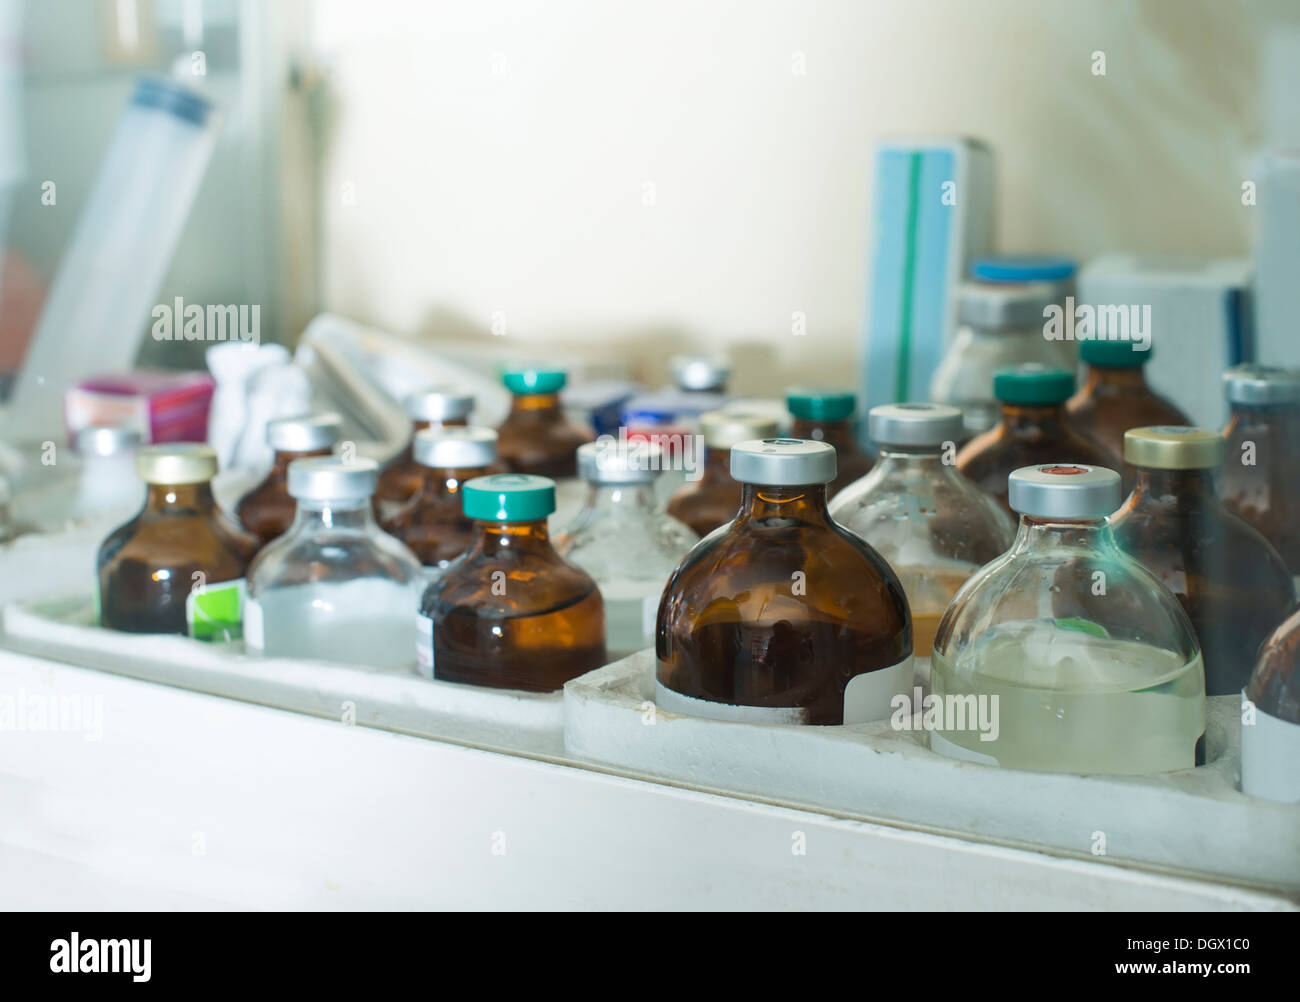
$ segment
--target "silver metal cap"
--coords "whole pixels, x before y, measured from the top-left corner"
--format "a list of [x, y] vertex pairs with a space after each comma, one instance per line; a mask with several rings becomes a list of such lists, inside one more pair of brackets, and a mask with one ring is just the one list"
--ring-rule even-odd
[[1252, 364], [1243, 364], [1226, 369], [1223, 377], [1225, 394], [1230, 404], [1263, 405], [1300, 402], [1300, 371], [1278, 367]]
[[76, 437], [76, 452], [82, 456], [108, 457], [136, 450], [142, 444], [142, 437], [136, 429], [117, 426], [90, 426], [78, 430]]
[[578, 474], [591, 484], [631, 484], [652, 483], [663, 469], [663, 455], [660, 447], [646, 440], [620, 441], [611, 437], [603, 437], [594, 442], [579, 446], [577, 450]]
[[434, 387], [408, 395], [404, 402], [406, 413], [412, 420], [434, 422], [466, 419], [473, 409], [475, 400], [472, 395], [450, 387]]
[[435, 469], [480, 469], [489, 467], [497, 458], [497, 432], [487, 428], [468, 426], [424, 429], [416, 433], [413, 439], [412, 455], [417, 463]]
[[330, 412], [321, 414], [305, 415], [276, 419], [269, 422], [266, 431], [266, 442], [274, 451], [301, 452], [332, 448], [340, 438], [341, 417], [337, 414]]
[[378, 476], [378, 464], [372, 459], [359, 458], [349, 462], [333, 457], [297, 459], [289, 464], [288, 489], [291, 496], [300, 499], [327, 501], [365, 500], [375, 492]]
[[828, 443], [799, 439], [772, 438], [742, 442], [732, 447], [730, 455], [730, 471], [733, 478], [739, 482], [766, 485], [800, 485], [825, 484], [834, 479], [837, 472], [835, 448]]
[[966, 282], [960, 286], [958, 308], [958, 322], [986, 330], [1013, 329], [1045, 323], [1044, 309], [1058, 301], [1060, 290], [1054, 283], [1041, 282], [1017, 284]]
[[1121, 479], [1118, 473], [1106, 468], [1073, 463], [1060, 463], [1024, 467], [1009, 474], [1009, 505], [1015, 511], [1034, 518], [1072, 520], [1097, 519], [1109, 516], [1121, 505]]
[[877, 406], [870, 410], [868, 422], [869, 437], [878, 445], [907, 448], [916, 447], [938, 447], [949, 441], [958, 442], [964, 434], [963, 415], [959, 408], [941, 404], [927, 403], [903, 403]]
[[675, 384], [681, 389], [691, 391], [713, 390], [722, 388], [730, 377], [732, 369], [730, 363], [724, 359], [713, 356], [676, 356], [671, 359], [670, 364]]

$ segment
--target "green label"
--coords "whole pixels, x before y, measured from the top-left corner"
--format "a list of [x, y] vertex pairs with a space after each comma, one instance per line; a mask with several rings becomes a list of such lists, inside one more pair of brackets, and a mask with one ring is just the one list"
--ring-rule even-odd
[[242, 609], [246, 588], [244, 578], [204, 586], [191, 591], [186, 600], [186, 616], [189, 635], [196, 639], [214, 642], [230, 642], [242, 639]]

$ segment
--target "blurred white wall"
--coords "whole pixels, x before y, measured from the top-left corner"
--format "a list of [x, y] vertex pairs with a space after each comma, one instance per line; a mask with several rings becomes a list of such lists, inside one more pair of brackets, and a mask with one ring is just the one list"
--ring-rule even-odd
[[[959, 132], [987, 139], [997, 155], [999, 240], [1006, 251], [1050, 250], [1086, 257], [1113, 249], [1241, 255], [1248, 251], [1252, 212], [1239, 201], [1247, 154], [1264, 139], [1261, 54], [1268, 37], [1300, 26], [1300, 7], [1286, 0], [1233, 3], [1205, 0], [1076, 3], [1069, 0], [637, 0], [482, 0], [476, 3], [315, 0], [316, 45], [333, 63], [336, 99], [323, 183], [324, 294], [328, 308], [399, 331], [436, 335], [479, 333], [504, 321], [506, 343], [561, 342], [620, 348], [626, 341], [647, 362], [682, 344], [746, 346], [753, 389], [775, 390], [797, 378], [854, 383], [866, 284], [873, 142], [885, 135]], [[807, 337], [790, 335], [792, 312], [807, 314]], [[1093, 75], [1095, 51], [1105, 52], [1106, 75]]]

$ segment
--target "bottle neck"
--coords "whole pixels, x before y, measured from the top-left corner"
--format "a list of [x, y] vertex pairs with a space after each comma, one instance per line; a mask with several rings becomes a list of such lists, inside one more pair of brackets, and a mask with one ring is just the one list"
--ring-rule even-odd
[[737, 521], [737, 526], [762, 521], [829, 522], [826, 485], [822, 484], [790, 486], [786, 485], [776, 486], [749, 484], [742, 484], [742, 499]]
[[1063, 402], [1058, 404], [1044, 405], [1023, 405], [1003, 404], [1001, 422], [1004, 429], [1014, 437], [1054, 437], [1064, 434], [1066, 426], [1065, 406]]
[[499, 555], [526, 554], [559, 560], [558, 554], [554, 550], [550, 541], [547, 522], [544, 518], [533, 521], [505, 523], [476, 521], [475, 539], [470, 548], [471, 554], [488, 557]]
[[1228, 429], [1224, 432], [1228, 437], [1247, 438], [1279, 435], [1290, 442], [1300, 437], [1300, 404], [1258, 406], [1235, 404], [1231, 408]]
[[297, 499], [297, 509], [292, 531], [312, 531], [320, 529], [335, 531], [367, 531], [375, 526], [371, 498], [358, 498], [324, 500], [314, 499]]
[[1084, 548], [1098, 550], [1112, 548], [1116, 545], [1108, 519], [1068, 520], [1050, 520], [1021, 515], [1017, 532], [1010, 553], [1020, 554], [1039, 549]]
[[880, 476], [918, 477], [957, 476], [955, 463], [944, 462], [943, 454], [936, 449], [906, 451], [887, 446], [880, 446], [877, 461], [873, 469]]
[[1085, 395], [1135, 394], [1149, 392], [1143, 366], [1123, 368], [1108, 368], [1089, 365], [1083, 389]]
[[1126, 508], [1150, 505], [1175, 506], [1181, 508], [1189, 508], [1218, 505], [1214, 482], [1214, 471], [1210, 469], [1165, 470], [1139, 467], [1135, 486], [1129, 503]]
[[640, 517], [648, 515], [657, 511], [658, 503], [652, 483], [635, 483], [619, 484], [589, 483], [585, 507], [587, 511], [614, 516], [620, 516], [626, 513]]
[[709, 483], [720, 483], [729, 484], [734, 483], [730, 475], [730, 448], [725, 448], [708, 446], [706, 442], [706, 448], [701, 481]]
[[848, 420], [830, 421], [816, 421], [795, 418], [791, 426], [792, 437], [825, 442], [835, 447], [838, 452], [857, 452], [859, 448], [853, 429], [852, 423]]
[[536, 393], [532, 394], [516, 394], [512, 396], [511, 415], [526, 415], [533, 418], [555, 416], [559, 416], [561, 407], [559, 393]]
[[271, 480], [287, 483], [289, 465], [297, 459], [324, 457], [332, 454], [330, 447], [307, 451], [275, 451], [274, 460], [269, 476]]
[[144, 513], [152, 515], [173, 515], [188, 516], [208, 514], [216, 514], [216, 505], [209, 481], [191, 484], [172, 485], [148, 484]]
[[459, 495], [460, 489], [466, 481], [486, 474], [486, 468], [441, 468], [425, 467], [422, 492], [427, 499], [442, 498], [454, 495]]
[[412, 431], [413, 435], [423, 430], [431, 429], [437, 429], [449, 427], [466, 427], [468, 423], [467, 418], [453, 418], [436, 421], [418, 419], [412, 421]]

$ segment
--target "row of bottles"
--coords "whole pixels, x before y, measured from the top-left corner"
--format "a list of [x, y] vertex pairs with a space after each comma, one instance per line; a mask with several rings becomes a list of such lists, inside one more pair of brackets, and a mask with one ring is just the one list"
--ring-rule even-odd
[[[713, 477], [719, 526], [693, 527], [663, 511], [652, 488], [664, 456], [657, 449], [574, 443], [574, 467], [589, 481], [588, 503], [553, 544], [546, 519], [554, 510], [554, 483], [533, 473], [494, 474], [505, 432], [430, 421], [413, 436], [409, 459], [421, 475], [404, 503], [378, 524], [373, 501], [382, 478], [373, 462], [328, 457], [338, 424], [331, 418], [294, 419], [269, 431], [278, 465], [239, 512], [271, 512], [267, 499], [282, 490], [293, 506], [290, 524], [248, 565], [257, 543], [219, 517], [208, 485], [216, 460], [204, 446], [141, 449], [139, 468], [149, 487], [144, 511], [106, 540], [99, 559], [101, 622], [116, 629], [221, 634], [223, 581], [247, 590], [244, 630], [251, 651], [400, 666], [418, 649], [425, 674], [447, 680], [543, 691], [655, 640], [661, 708], [733, 719], [834, 724], [886, 717], [912, 699], [913, 659], [932, 657], [932, 696], [942, 705], [998, 697], [1001, 730], [929, 727], [935, 751], [1021, 768], [1144, 773], [1191, 766], [1203, 728], [1204, 695], [1241, 691], [1260, 644], [1294, 604], [1289, 571], [1270, 543], [1217, 499], [1212, 472], [1224, 462], [1224, 437], [1178, 425], [1126, 430], [1122, 448], [1136, 485], [1125, 504], [1115, 463], [1087, 462], [1074, 453], [1027, 462], [1006, 475], [1005, 508], [962, 474], [962, 457], [985, 453], [979, 436], [958, 452], [962, 412], [936, 403], [873, 408], [867, 426], [880, 451], [873, 469], [839, 489], [839, 459], [865, 459], [849, 434], [852, 398], [800, 390], [789, 401], [801, 438], [775, 438], [772, 418], [738, 410], [706, 413], [699, 424], [709, 447], [704, 478], [673, 501], [677, 511]], [[1055, 370], [1033, 367], [997, 375], [1004, 410], [1035, 411], [1033, 422], [1068, 433], [1067, 402], [1074, 388]], [[1229, 393], [1250, 396], [1253, 422], [1286, 427], [1300, 403], [1287, 379], [1254, 371], [1229, 375]], [[1295, 648], [1275, 636], [1266, 683], [1251, 684], [1260, 713], [1295, 724], [1294, 672], [1277, 666]], [[562, 383], [531, 378], [520, 397], [558, 391]], [[1021, 460], [1020, 446], [994, 435], [1004, 463]], [[1284, 439], [1256, 433], [1254, 446], [1281, 450]]]

